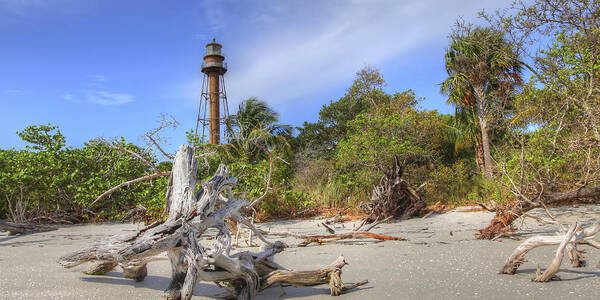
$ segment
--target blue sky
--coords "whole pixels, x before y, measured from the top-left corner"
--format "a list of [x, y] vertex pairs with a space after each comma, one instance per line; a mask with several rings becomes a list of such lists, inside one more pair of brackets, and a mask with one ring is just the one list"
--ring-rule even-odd
[[439, 92], [439, 84], [445, 77], [443, 54], [448, 41], [446, 36], [458, 16], [477, 24], [477, 12], [482, 9], [493, 10], [507, 6], [509, 1], [450, 0], [446, 1], [419, 0], [245, 1], [212, 0], [194, 1], [168, 1], [0, 0], [0, 148], [23, 148], [24, 144], [15, 133], [28, 125], [49, 123], [59, 125], [70, 146], [78, 147], [92, 138], [121, 136], [140, 145], [143, 133], [157, 126], [156, 121], [161, 113], [173, 115], [182, 125], [175, 131], [167, 133], [170, 137], [168, 149], [172, 150], [185, 141], [185, 131], [195, 126], [202, 76], [200, 71], [205, 45], [214, 37], [222, 43], [229, 69], [225, 77], [230, 108], [233, 113], [241, 100], [253, 96], [263, 99], [279, 112], [282, 123], [301, 125], [303, 121], [315, 121], [322, 105], [341, 97], [354, 78], [355, 72], [368, 64], [377, 67], [386, 79], [389, 93], [413, 89], [423, 100], [422, 107], [446, 113], [454, 112]]

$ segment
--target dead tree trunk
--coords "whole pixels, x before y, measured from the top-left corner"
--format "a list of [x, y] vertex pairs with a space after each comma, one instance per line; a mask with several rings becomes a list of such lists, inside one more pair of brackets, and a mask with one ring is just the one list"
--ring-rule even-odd
[[[195, 194], [197, 165], [193, 149], [182, 145], [175, 158], [166, 197], [169, 216], [166, 221], [153, 223], [133, 234], [112, 237], [105, 241], [100, 242], [61, 257], [58, 262], [67, 269], [89, 261], [100, 261], [97, 270], [103, 271], [118, 264], [123, 268], [123, 276], [137, 280], [143, 280], [147, 273], [146, 264], [152, 261], [163, 259], [162, 253], [166, 252], [172, 268], [172, 278], [165, 295], [168, 299], [190, 299], [197, 281], [227, 282], [234, 286], [237, 299], [252, 299], [262, 289], [263, 281], [271, 284], [284, 281], [271, 272], [282, 269], [270, 260], [273, 255], [283, 250], [285, 244], [278, 242], [270, 242], [249, 222], [239, 213], [249, 205], [246, 200], [234, 198], [231, 191], [236, 184], [236, 178], [229, 176], [227, 168], [222, 165], [211, 180], [200, 183], [200, 190]], [[265, 245], [259, 253], [244, 252], [232, 253], [232, 244], [227, 219], [232, 219], [250, 228]], [[210, 227], [218, 230], [213, 249], [202, 245], [197, 239]], [[327, 268], [310, 272], [321, 274], [325, 273], [328, 278], [333, 278], [335, 272], [340, 273], [340, 268]], [[314, 279], [308, 282], [301, 281], [302, 278], [292, 276], [292, 280], [284, 282], [296, 282], [320, 284], [323, 280]]]
[[56, 228], [51, 226], [38, 224], [26, 223], [16, 223], [0, 220], [0, 230], [8, 231], [9, 235], [23, 234], [37, 232], [42, 232], [55, 230]]
[[515, 220], [531, 209], [545, 205], [558, 204], [562, 202], [584, 198], [596, 197], [600, 195], [600, 185], [589, 187], [584, 187], [574, 190], [569, 191], [543, 195], [536, 201], [520, 201], [514, 205], [510, 210], [497, 210], [495, 216], [487, 227], [479, 230], [478, 239], [492, 239], [498, 234], [502, 232]]
[[359, 206], [368, 216], [365, 222], [370, 223], [390, 217], [404, 220], [420, 213], [420, 211], [426, 207], [425, 203], [417, 192], [406, 181], [401, 178], [403, 174], [404, 169], [399, 163], [396, 157], [395, 168], [390, 172], [386, 172], [382, 178], [379, 185], [374, 188], [369, 202], [362, 202]]

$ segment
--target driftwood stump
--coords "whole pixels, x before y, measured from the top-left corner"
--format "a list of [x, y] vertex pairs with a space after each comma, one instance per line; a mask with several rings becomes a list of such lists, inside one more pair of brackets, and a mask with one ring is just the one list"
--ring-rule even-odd
[[[155, 222], [133, 234], [116, 236], [60, 257], [58, 262], [67, 269], [91, 261], [96, 261], [96, 265], [89, 269], [89, 273], [99, 274], [118, 265], [123, 269], [123, 276], [139, 281], [144, 279], [147, 273], [146, 264], [152, 261], [165, 259], [164, 252], [171, 263], [172, 273], [171, 281], [165, 293], [167, 299], [190, 299], [197, 281], [225, 282], [233, 286], [235, 295], [239, 299], [253, 299], [258, 292], [276, 283], [285, 283], [301, 286], [330, 283], [332, 295], [338, 295], [343, 291], [366, 283], [366, 281], [346, 286], [342, 284], [339, 276], [342, 268], [346, 263], [343, 256], [330, 265], [316, 271], [290, 271], [273, 262], [271, 256], [282, 251], [287, 246], [281, 242], [270, 242], [240, 213], [249, 205], [246, 200], [234, 198], [231, 189], [236, 186], [236, 178], [229, 176], [227, 168], [222, 164], [212, 179], [206, 182], [197, 183], [195, 177], [197, 166], [193, 148], [181, 146], [174, 160], [172, 172], [166, 194], [168, 217], [164, 222]], [[264, 244], [257, 254], [248, 251], [233, 253], [228, 218], [249, 227]], [[210, 228], [217, 229], [214, 249], [203, 245], [198, 238]], [[201, 185], [196, 193], [196, 185]]]

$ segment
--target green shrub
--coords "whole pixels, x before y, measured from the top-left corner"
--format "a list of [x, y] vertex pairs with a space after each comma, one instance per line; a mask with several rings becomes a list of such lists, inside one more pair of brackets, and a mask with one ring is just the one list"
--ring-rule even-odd
[[457, 161], [450, 167], [439, 165], [434, 171], [429, 174], [430, 178], [424, 188], [425, 200], [427, 204], [433, 204], [437, 202], [447, 205], [462, 205], [470, 202], [470, 195], [477, 192], [480, 186], [481, 181], [480, 177], [471, 175], [470, 169], [463, 161]]

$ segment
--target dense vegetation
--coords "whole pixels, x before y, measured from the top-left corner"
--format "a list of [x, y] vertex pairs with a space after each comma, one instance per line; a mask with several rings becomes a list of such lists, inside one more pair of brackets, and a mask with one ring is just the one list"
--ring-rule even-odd
[[[440, 85], [440, 90], [456, 108], [455, 115], [445, 115], [419, 107], [420, 98], [411, 90], [386, 93], [384, 77], [373, 66], [360, 70], [344, 96], [323, 106], [316, 123], [305, 123], [299, 128], [278, 124], [278, 114], [263, 101], [253, 98], [243, 101], [228, 122], [229, 143], [216, 148], [202, 143], [202, 138], [187, 131], [189, 143], [202, 150], [198, 177], [207, 178], [221, 162], [227, 164], [240, 182], [239, 192], [250, 199], [263, 195], [268, 181], [271, 187], [258, 216], [294, 217], [324, 207], [356, 207], [360, 201], [368, 200], [372, 188], [397, 158], [405, 166], [405, 180], [415, 187], [427, 182], [421, 191], [428, 203], [459, 204], [493, 200], [498, 203], [530, 200], [542, 194], [599, 184], [600, 165], [600, 2], [593, 0], [538, 0], [533, 3], [516, 3], [506, 10], [493, 15], [481, 14], [487, 25], [476, 27], [459, 23], [450, 32], [444, 63], [448, 76]], [[75, 221], [121, 219], [132, 207], [143, 205], [151, 218], [158, 218], [163, 210], [163, 198], [167, 177], [160, 177], [123, 188], [97, 203], [91, 204], [102, 192], [127, 180], [170, 169], [170, 162], [159, 163], [153, 152], [120, 139], [112, 142], [95, 139], [78, 148], [65, 148], [65, 138], [55, 125], [28, 126], [17, 134], [30, 144], [25, 150], [0, 150], [0, 216], [18, 220], [77, 216]]]

